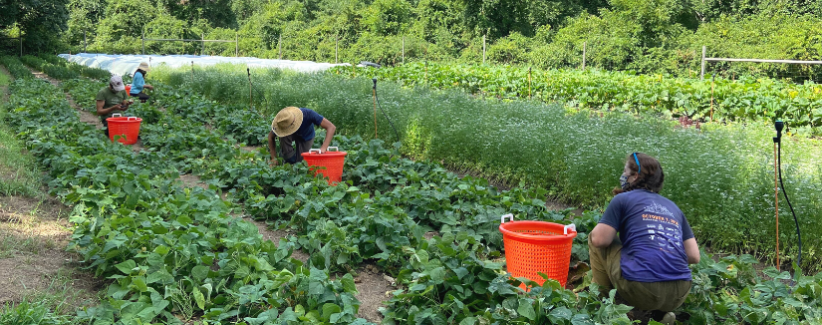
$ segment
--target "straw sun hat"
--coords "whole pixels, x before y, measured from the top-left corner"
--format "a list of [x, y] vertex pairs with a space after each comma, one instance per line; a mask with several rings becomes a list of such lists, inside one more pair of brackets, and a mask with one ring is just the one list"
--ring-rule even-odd
[[150, 67], [149, 67], [148, 63], [144, 62], [141, 62], [138, 67], [138, 69], [148, 72], [150, 71]]
[[299, 108], [291, 106], [293, 107], [287, 107], [279, 111], [272, 122], [272, 131], [279, 137], [286, 137], [296, 132], [302, 124], [303, 118], [303, 113]]

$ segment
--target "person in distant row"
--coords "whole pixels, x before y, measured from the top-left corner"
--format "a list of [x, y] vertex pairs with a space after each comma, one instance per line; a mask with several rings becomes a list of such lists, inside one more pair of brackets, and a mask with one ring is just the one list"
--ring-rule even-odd
[[154, 90], [153, 86], [145, 83], [145, 78], [147, 73], [150, 69], [146, 62], [141, 62], [138, 68], [134, 74], [129, 95], [132, 97], [138, 97], [141, 102], [145, 103], [149, 96], [143, 92], [143, 88]]
[[102, 123], [105, 128], [105, 133], [107, 137], [109, 135], [108, 130], [107, 118], [108, 118], [118, 111], [126, 111], [132, 102], [128, 100], [122, 78], [118, 75], [112, 75], [112, 76], [107, 87], [103, 88], [97, 93], [96, 100], [96, 112], [98, 116], [100, 116]]
[[[286, 163], [294, 164], [303, 160], [302, 153], [308, 152], [313, 146], [315, 135], [315, 131], [314, 126], [320, 126], [326, 130], [325, 138], [320, 150], [324, 153], [330, 144], [336, 130], [336, 127], [328, 120], [311, 109], [292, 107], [287, 107], [279, 111], [272, 122], [271, 131], [268, 136], [268, 146], [271, 157], [271, 166], [277, 165], [276, 151], [284, 159]], [[279, 138], [280, 146], [279, 153], [276, 149], [275, 136]]]
[[674, 310], [684, 302], [691, 287], [691, 271], [688, 264], [698, 264], [700, 257], [698, 246], [688, 222], [681, 210], [670, 200], [658, 194], [663, 185], [664, 175], [661, 165], [655, 158], [641, 153], [632, 153], [627, 158], [620, 180], [620, 188], [614, 190], [615, 196], [609, 204], [601, 219], [588, 238], [593, 281], [601, 286], [602, 293], [606, 293], [615, 287], [619, 295], [630, 305], [640, 310], [654, 311], [655, 318], [665, 324], [673, 324], [675, 320]]

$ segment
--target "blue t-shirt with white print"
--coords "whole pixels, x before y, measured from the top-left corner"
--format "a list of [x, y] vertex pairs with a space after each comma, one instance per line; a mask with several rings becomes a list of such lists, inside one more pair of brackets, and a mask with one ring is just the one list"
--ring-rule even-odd
[[691, 277], [683, 242], [695, 237], [682, 211], [670, 200], [656, 193], [641, 189], [638, 189], [616, 195], [609, 204], [599, 223], [609, 225], [617, 230], [623, 245], [620, 263], [623, 278], [630, 281], [643, 282], [657, 282], [683, 280], [690, 281]]

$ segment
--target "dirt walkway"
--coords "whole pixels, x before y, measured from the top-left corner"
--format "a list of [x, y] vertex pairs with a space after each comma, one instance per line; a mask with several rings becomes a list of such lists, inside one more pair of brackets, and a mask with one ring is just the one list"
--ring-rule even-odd
[[47, 296], [58, 297], [70, 305], [62, 307], [62, 312], [72, 312], [74, 308], [94, 304], [96, 292], [102, 289], [104, 282], [94, 278], [93, 275], [80, 271], [80, 256], [64, 251], [71, 237], [71, 230], [67, 219], [70, 209], [54, 198], [37, 199], [17, 196], [0, 197], [0, 304], [21, 302], [24, 298], [45, 300]]
[[33, 69], [29, 67], [27, 67], [32, 73], [36, 78], [43, 79], [48, 81], [54, 86], [59, 88], [60, 81], [59, 83], [59, 81], [55, 79], [50, 77], [44, 73]]
[[390, 299], [390, 292], [397, 290], [392, 285], [395, 280], [382, 273], [374, 264], [366, 264], [357, 270], [358, 275], [355, 279], [356, 287], [359, 293], [355, 296], [361, 303], [358, 316], [366, 319], [371, 322], [379, 324], [383, 318], [378, 308], [385, 306], [384, 302]]

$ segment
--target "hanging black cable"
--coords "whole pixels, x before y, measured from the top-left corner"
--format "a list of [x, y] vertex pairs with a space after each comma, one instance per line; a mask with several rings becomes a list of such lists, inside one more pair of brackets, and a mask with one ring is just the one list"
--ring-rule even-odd
[[784, 183], [782, 179], [781, 160], [781, 134], [784, 124], [782, 121], [775, 121], [775, 128], [777, 132], [777, 137], [774, 139], [777, 143], [777, 162], [778, 176], [783, 196], [784, 196], [792, 214], [795, 222], [798, 241], [798, 245], [799, 251], [797, 261], [797, 265], [801, 267], [802, 253], [802, 246], [801, 235], [798, 220], [788, 196], [787, 192], [785, 190]]

